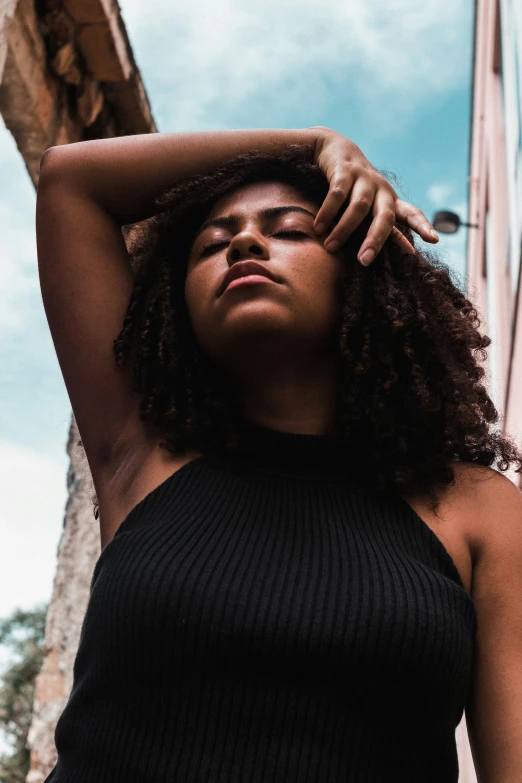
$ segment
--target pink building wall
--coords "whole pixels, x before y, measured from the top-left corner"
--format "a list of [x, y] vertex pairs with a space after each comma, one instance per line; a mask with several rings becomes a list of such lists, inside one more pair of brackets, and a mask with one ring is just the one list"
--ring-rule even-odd
[[[492, 339], [485, 368], [488, 372], [488, 390], [499, 412], [498, 430], [513, 437], [522, 448], [522, 293], [520, 293], [522, 198], [516, 198], [516, 194], [522, 192], [522, 166], [521, 141], [522, 123], [520, 85], [521, 75], [516, 76], [515, 69], [520, 67], [522, 52], [522, 12], [516, 0], [475, 0], [475, 35], [469, 185], [469, 222], [479, 227], [468, 229], [467, 275], [468, 281], [467, 295], [477, 308], [481, 321], [481, 331], [487, 333]], [[460, 772], [459, 783], [477, 783], [464, 717], [457, 730], [457, 742]], [[504, 474], [522, 489], [522, 475], [510, 471]], [[518, 47], [520, 52], [518, 63], [514, 47]]]
[[[510, 262], [516, 253], [520, 258], [520, 245], [510, 248], [510, 227], [512, 239], [516, 233], [509, 223], [510, 208], [508, 176], [517, 174], [509, 168], [505, 117], [507, 96], [503, 88], [501, 68], [502, 48], [501, 3], [497, 0], [476, 0], [475, 51], [469, 191], [469, 222], [478, 224], [478, 229], [470, 228], [468, 239], [468, 297], [476, 305], [482, 320], [482, 330], [492, 337], [493, 343], [488, 350], [487, 368], [493, 374], [490, 391], [500, 415], [499, 428], [505, 433], [514, 437], [518, 445], [522, 447], [522, 296], [516, 296], [520, 285], [520, 266], [514, 269]], [[505, 474], [522, 489], [522, 475], [511, 472]]]

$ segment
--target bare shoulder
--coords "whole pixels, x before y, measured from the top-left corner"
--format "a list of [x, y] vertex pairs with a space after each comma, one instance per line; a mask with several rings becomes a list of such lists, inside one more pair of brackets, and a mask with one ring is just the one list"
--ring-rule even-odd
[[521, 506], [522, 493], [506, 476], [489, 467], [467, 462], [451, 462], [455, 477], [453, 484], [444, 486], [439, 492], [440, 505], [435, 514], [431, 508], [427, 497], [417, 496], [407, 496], [403, 497], [440, 540], [451, 556], [461, 576], [462, 581], [469, 595], [473, 593], [478, 564], [484, 560], [484, 553], [490, 551], [494, 545], [493, 539], [508, 534], [508, 527], [517, 523], [506, 519], [516, 519], [516, 510], [507, 511], [507, 506]]
[[492, 468], [471, 463], [452, 463], [456, 479], [453, 492], [458, 501], [462, 523], [472, 552], [475, 565], [493, 551], [499, 551], [522, 536], [522, 492], [512, 480], [502, 473]]
[[452, 462], [451, 466], [455, 474], [454, 484], [444, 490], [442, 498], [457, 502], [463, 512], [469, 511], [470, 515], [475, 519], [475, 523], [479, 522], [477, 516], [484, 501], [492, 497], [492, 493], [498, 494], [502, 485], [506, 482], [513, 484], [507, 478], [493, 468], [469, 462]]
[[454, 492], [474, 511], [478, 528], [482, 523], [487, 526], [481, 529], [486, 534], [491, 517], [495, 518], [501, 512], [514, 503], [516, 508], [522, 502], [522, 490], [504, 474], [490, 467], [468, 462], [452, 462], [451, 466], [455, 472], [455, 479]]

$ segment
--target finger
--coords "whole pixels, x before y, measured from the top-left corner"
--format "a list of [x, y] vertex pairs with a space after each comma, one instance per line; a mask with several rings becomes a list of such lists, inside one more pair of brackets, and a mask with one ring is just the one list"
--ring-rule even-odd
[[335, 227], [325, 241], [325, 248], [330, 252], [336, 252], [339, 248], [351, 235], [369, 213], [372, 208], [376, 194], [374, 185], [369, 184], [363, 179], [359, 178], [356, 182], [352, 190], [349, 203], [344, 213]]
[[437, 233], [422, 211], [411, 204], [398, 198], [395, 203], [396, 219], [400, 222], [406, 224], [426, 241], [433, 243], [440, 241]]
[[361, 246], [357, 256], [358, 260], [365, 265], [370, 264], [381, 250], [393, 229], [395, 221], [394, 199], [391, 193], [385, 190], [381, 190], [377, 192], [372, 209], [372, 213], [374, 218], [370, 226], [366, 237]]
[[316, 216], [314, 223], [314, 228], [317, 234], [322, 234], [328, 231], [333, 221], [343, 204], [348, 198], [357, 175], [357, 172], [354, 167], [347, 166], [335, 177], [333, 177], [330, 183], [330, 187], [327, 195]]
[[401, 245], [403, 249], [408, 253], [415, 255], [417, 251], [409, 241], [395, 225], [392, 229], [391, 235], [397, 243]]

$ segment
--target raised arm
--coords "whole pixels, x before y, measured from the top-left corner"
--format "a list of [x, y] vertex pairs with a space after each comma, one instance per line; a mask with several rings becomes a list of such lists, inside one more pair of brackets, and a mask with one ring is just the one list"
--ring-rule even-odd
[[[390, 184], [373, 166], [355, 143], [329, 128], [320, 126], [306, 129], [267, 129], [147, 134], [81, 142], [48, 149], [42, 159], [42, 174], [58, 170], [58, 179], [79, 191], [109, 213], [119, 225], [142, 221], [155, 213], [154, 198], [178, 181], [218, 167], [233, 156], [255, 149], [265, 152], [279, 152], [291, 144], [306, 144], [311, 146], [313, 159], [324, 172], [330, 185], [330, 191], [317, 215], [316, 228], [318, 234], [324, 234], [327, 248], [329, 242], [343, 243], [371, 211], [374, 219], [366, 240], [360, 250], [359, 259], [371, 248], [375, 258], [391, 232], [396, 218], [407, 224], [427, 242], [437, 242], [438, 238], [431, 225], [422, 212], [398, 197]], [[332, 220], [348, 198], [349, 206], [339, 224], [330, 232]]]
[[114, 220], [122, 225], [138, 222], [154, 214], [154, 199], [178, 181], [218, 167], [234, 156], [255, 149], [268, 152], [282, 151], [290, 144], [308, 144], [314, 148], [321, 131], [312, 129], [294, 130], [234, 130], [199, 132], [146, 134], [79, 142], [48, 149], [42, 158], [42, 175], [59, 168], [61, 181], [66, 176], [69, 187], [74, 187], [109, 213]]

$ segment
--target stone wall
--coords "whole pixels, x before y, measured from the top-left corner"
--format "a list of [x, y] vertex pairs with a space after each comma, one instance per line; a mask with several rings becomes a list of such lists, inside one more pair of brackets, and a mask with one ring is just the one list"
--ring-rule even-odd
[[90, 582], [95, 563], [100, 554], [101, 548], [98, 522], [94, 518], [91, 497], [93, 490], [90, 469], [83, 453], [77, 446], [80, 436], [73, 416], [71, 423], [67, 446], [70, 462], [67, 477], [68, 498], [66, 503], [63, 532], [58, 546], [57, 563], [52, 595], [46, 621], [45, 658], [36, 682], [33, 717], [28, 739], [31, 750], [31, 764], [26, 783], [42, 783], [56, 762], [56, 751], [54, 743], [54, 731], [58, 720], [65, 706], [73, 684], [73, 666], [79, 642], [81, 627], [88, 602]]

